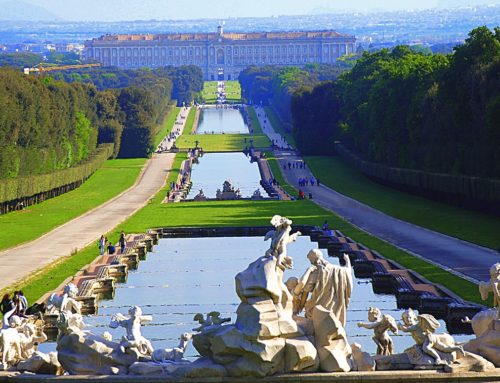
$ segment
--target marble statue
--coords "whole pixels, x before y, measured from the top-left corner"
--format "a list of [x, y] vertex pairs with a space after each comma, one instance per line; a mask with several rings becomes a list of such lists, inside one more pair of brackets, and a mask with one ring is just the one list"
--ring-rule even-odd
[[22, 359], [29, 359], [37, 350], [37, 345], [46, 341], [47, 337], [43, 331], [38, 336], [36, 326], [32, 323], [26, 323], [21, 326], [20, 330], [20, 337], [21, 355]]
[[22, 360], [21, 337], [18, 328], [21, 324], [21, 320], [18, 316], [12, 315], [9, 319], [9, 328], [3, 328], [0, 332], [0, 350], [2, 353], [2, 366], [5, 371], [10, 367], [18, 363], [18, 361]]
[[206, 315], [206, 320], [202, 313], [198, 313], [194, 316], [193, 320], [198, 322], [201, 326], [192, 329], [194, 330], [192, 331], [201, 332], [208, 328], [212, 326], [218, 326], [231, 321], [231, 318], [220, 318], [220, 312], [216, 311], [212, 311]]
[[496, 263], [491, 267], [489, 271], [490, 277], [490, 281], [486, 283], [481, 281], [479, 284], [479, 288], [482, 300], [487, 300], [489, 293], [492, 293], [493, 297], [493, 307], [497, 309], [497, 318], [495, 319], [500, 319], [500, 263]]
[[149, 356], [153, 353], [153, 348], [149, 340], [143, 337], [141, 333], [141, 326], [144, 324], [152, 321], [152, 315], [143, 315], [141, 307], [134, 306], [129, 309], [129, 318], [119, 313], [112, 317], [109, 326], [112, 328], [124, 327], [126, 330], [126, 335], [122, 337], [120, 344], [122, 348], [123, 352], [132, 351], [130, 352], [135, 352], [140, 356]]
[[334, 266], [324, 259], [322, 252], [318, 249], [313, 249], [308, 253], [307, 257], [311, 265], [302, 276], [294, 290], [294, 294], [301, 296], [298, 314], [304, 309], [306, 318], [311, 318], [314, 307], [318, 305], [332, 311], [345, 327], [347, 310], [353, 286], [351, 264], [348, 256], [344, 254], [344, 258], [346, 266]]
[[63, 295], [59, 296], [55, 293], [51, 294], [48, 300], [47, 307], [49, 313], [68, 312], [79, 314], [81, 314], [81, 304], [75, 299], [78, 293], [78, 289], [76, 285], [72, 283], [70, 283], [65, 286], [63, 291]]
[[137, 353], [124, 353], [122, 345], [119, 343], [111, 341], [100, 335], [96, 335], [82, 329], [74, 325], [68, 320], [68, 316], [66, 312], [62, 312], [57, 323], [59, 331], [57, 339], [57, 357], [63, 369], [71, 375], [124, 375], [128, 373], [129, 366], [138, 361], [139, 357]]
[[264, 198], [261, 193], [260, 189], [256, 189], [253, 193], [251, 197], [252, 200], [260, 200], [264, 199]]
[[203, 191], [203, 189], [200, 189], [198, 193], [193, 199], [195, 201], [207, 201], [207, 197], [205, 195]]
[[277, 260], [277, 264], [282, 270], [287, 269], [291, 269], [293, 266], [293, 262], [292, 258], [287, 256], [287, 245], [297, 240], [301, 233], [300, 231], [290, 235], [292, 221], [287, 218], [276, 215], [272, 217], [270, 223], [276, 228], [266, 233], [264, 240], [271, 240], [270, 248], [265, 253], [266, 256], [274, 256]]
[[486, 283], [482, 282], [478, 285], [482, 299], [487, 299], [490, 292], [493, 294], [493, 308], [479, 312], [470, 321], [475, 334], [476, 338], [471, 340], [464, 345], [464, 350], [480, 355], [495, 365], [497, 368], [500, 367], [500, 279], [500, 263], [496, 263], [489, 269], [490, 281]]
[[72, 326], [76, 326], [82, 329], [84, 328], [84, 325], [81, 313], [81, 303], [76, 300], [78, 289], [76, 285], [71, 282], [64, 287], [63, 294], [60, 296], [54, 293], [50, 295], [47, 303], [47, 307], [49, 314], [60, 313], [64, 312], [68, 321], [72, 322]]
[[410, 333], [415, 341], [417, 346], [421, 347], [422, 351], [426, 354], [432, 357], [437, 365], [444, 364], [446, 363], [437, 351], [443, 353], [450, 354], [454, 352], [458, 352], [464, 355], [464, 349], [460, 346], [456, 346], [452, 337], [448, 334], [437, 334], [435, 333], [440, 324], [431, 314], [421, 314], [417, 316], [410, 308], [402, 314], [403, 324], [398, 326], [401, 331]]
[[178, 346], [174, 348], [170, 349], [158, 349], [153, 351], [152, 356], [152, 360], [157, 363], [178, 362], [182, 360], [190, 340], [192, 339], [192, 335], [189, 333], [183, 333], [180, 338], [180, 342]]
[[223, 187], [222, 192], [219, 188], [218, 190], [217, 188], [216, 197], [219, 200], [231, 200], [240, 199], [241, 197], [241, 193], [239, 189], [235, 189], [230, 182], [230, 181], [226, 180], [223, 184]]
[[388, 333], [390, 330], [393, 334], [397, 334], [398, 328], [395, 319], [389, 315], [382, 315], [381, 312], [378, 308], [370, 307], [368, 313], [368, 317], [369, 323], [358, 322], [357, 326], [375, 331], [373, 338], [372, 338], [377, 346], [377, 355], [390, 355], [394, 353], [394, 349], [392, 340]]

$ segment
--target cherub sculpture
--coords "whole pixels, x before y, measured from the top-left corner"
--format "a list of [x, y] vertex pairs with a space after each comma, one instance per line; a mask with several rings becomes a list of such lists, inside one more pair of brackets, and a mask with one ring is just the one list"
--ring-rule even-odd
[[1, 359], [4, 371], [5, 369], [6, 371], [8, 367], [14, 365], [22, 359], [21, 338], [17, 328], [21, 325], [21, 320], [18, 316], [14, 315], [9, 317], [9, 327], [5, 328], [0, 331], [0, 350], [2, 353], [2, 359]]
[[277, 260], [277, 266], [283, 270], [286, 269], [291, 269], [293, 266], [293, 261], [291, 257], [287, 256], [287, 245], [297, 240], [301, 233], [300, 231], [290, 235], [292, 221], [285, 217], [274, 215], [270, 222], [276, 229], [266, 233], [264, 240], [272, 239], [271, 240], [270, 248], [266, 251], [265, 255], [269, 257], [275, 256]]
[[180, 341], [178, 346], [174, 348], [170, 349], [158, 349], [153, 351], [152, 356], [152, 361], [159, 363], [177, 362], [182, 360], [186, 349], [192, 337], [191, 333], [183, 333], [180, 338]]
[[500, 263], [495, 263], [497, 264], [492, 265], [489, 271], [490, 277], [490, 281], [486, 283], [481, 281], [479, 284], [479, 288], [482, 300], [486, 300], [490, 292], [493, 294], [493, 307], [497, 307], [498, 310], [497, 315], [497, 319], [500, 319]]
[[194, 316], [193, 320], [198, 322], [201, 325], [198, 327], [193, 329], [193, 331], [201, 332], [208, 327], [213, 326], [219, 326], [226, 322], [230, 322], [232, 318], [220, 318], [221, 313], [217, 311], [213, 311], [208, 313], [205, 319], [202, 313], [198, 313]]
[[393, 334], [397, 334], [398, 328], [395, 319], [389, 315], [382, 315], [381, 312], [378, 308], [370, 307], [368, 313], [368, 319], [370, 323], [358, 322], [358, 327], [374, 330], [374, 336], [372, 338], [377, 346], [377, 355], [391, 355], [394, 353], [394, 349], [392, 340], [388, 333], [390, 330]]
[[122, 350], [124, 353], [129, 350], [137, 352], [141, 356], [150, 356], [153, 351], [150, 341], [143, 337], [141, 333], [141, 326], [144, 324], [152, 321], [152, 315], [142, 315], [142, 310], [139, 306], [134, 306], [129, 309], [130, 318], [118, 313], [114, 316], [113, 316], [109, 325], [112, 328], [116, 328], [120, 326], [126, 328], [126, 336], [123, 336], [120, 343]]
[[437, 365], [446, 364], [446, 361], [442, 360], [437, 351], [444, 353], [460, 352], [463, 355], [465, 355], [463, 348], [460, 346], [456, 346], [452, 337], [447, 334], [435, 334], [435, 332], [440, 325], [438, 321], [430, 314], [421, 314], [417, 316], [412, 309], [408, 309], [402, 314], [402, 318], [404, 325], [398, 325], [399, 330], [410, 333], [418, 346], [421, 346], [423, 352], [432, 357]]

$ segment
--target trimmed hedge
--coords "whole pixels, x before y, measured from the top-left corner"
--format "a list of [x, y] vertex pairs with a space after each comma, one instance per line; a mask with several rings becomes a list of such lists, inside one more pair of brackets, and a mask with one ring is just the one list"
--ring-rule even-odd
[[453, 195], [460, 198], [486, 202], [496, 205], [500, 204], [500, 180], [451, 174], [435, 173], [409, 169], [391, 167], [363, 160], [340, 144], [337, 144], [335, 148], [337, 153], [352, 164], [365, 175], [395, 185], [400, 185], [407, 188], [433, 192], [443, 195], [444, 194]]
[[96, 170], [100, 167], [105, 160], [112, 156], [114, 144], [104, 144], [99, 146], [93, 154], [86, 160], [75, 166], [45, 174], [0, 180], [0, 203], [4, 203], [18, 200], [56, 189], [76, 182], [85, 180]]

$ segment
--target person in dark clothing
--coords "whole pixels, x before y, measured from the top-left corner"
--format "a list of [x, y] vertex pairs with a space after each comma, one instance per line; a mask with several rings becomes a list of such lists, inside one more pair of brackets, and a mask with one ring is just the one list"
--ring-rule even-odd
[[126, 246], [126, 242], [125, 235], [124, 231], [121, 231], [120, 238], [119, 237], [119, 242], [121, 250], [122, 255], [123, 254], [125, 250]]
[[0, 303], [0, 309], [3, 315], [5, 315], [5, 314], [13, 309], [14, 309], [14, 305], [12, 301], [9, 296], [9, 294], [5, 294], [3, 297], [2, 301]]
[[110, 242], [108, 242], [108, 244], [107, 248], [108, 254], [110, 254], [111, 255], [116, 253], [116, 247]]

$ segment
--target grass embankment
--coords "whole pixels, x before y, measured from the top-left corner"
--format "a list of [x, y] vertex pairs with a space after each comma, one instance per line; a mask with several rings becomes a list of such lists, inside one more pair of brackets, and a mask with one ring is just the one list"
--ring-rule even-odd
[[[194, 124], [197, 111], [197, 107], [191, 107], [189, 111], [188, 115], [186, 118], [185, 126], [183, 132], [184, 135], [188, 135], [192, 134]], [[178, 144], [178, 140], [177, 139], [176, 144], [177, 145]]]
[[167, 116], [161, 128], [161, 129], [156, 136], [154, 146], [155, 144], [155, 148], [159, 145], [163, 138], [167, 136], [172, 130], [177, 117], [181, 109], [180, 107], [174, 107]]
[[254, 108], [250, 106], [246, 107], [248, 113], [253, 131], [254, 134], [263, 134], [262, 128]]
[[72, 191], [19, 211], [0, 216], [0, 249], [6, 249], [35, 239], [51, 230], [107, 201], [133, 185], [146, 159], [130, 159], [108, 160], [80, 187]]
[[[238, 81], [224, 81], [225, 86], [226, 100], [229, 103], [237, 103], [241, 102], [241, 87]], [[203, 89], [201, 93], [203, 99], [206, 104], [211, 104], [216, 103], [217, 97], [217, 81], [205, 81]]]
[[484, 214], [441, 203], [399, 191], [372, 181], [346, 162], [337, 157], [306, 157], [305, 159], [313, 173], [325, 184], [338, 191], [396, 218], [442, 233], [494, 249], [500, 249], [500, 219]]
[[281, 121], [272, 108], [268, 106], [267, 105], [264, 109], [269, 120], [272, 126], [275, 131], [283, 136], [289, 144], [295, 148], [296, 148], [296, 144], [293, 135], [288, 132], [285, 130]]
[[176, 143], [177, 147], [182, 149], [189, 148], [194, 148], [196, 144], [195, 141], [198, 141], [198, 146], [202, 148], [206, 152], [222, 152], [243, 151], [246, 147], [250, 146], [250, 140], [253, 140], [254, 147], [269, 147], [271, 144], [267, 136], [263, 135], [223, 134], [201, 134], [195, 135], [185, 134], [180, 136]]

